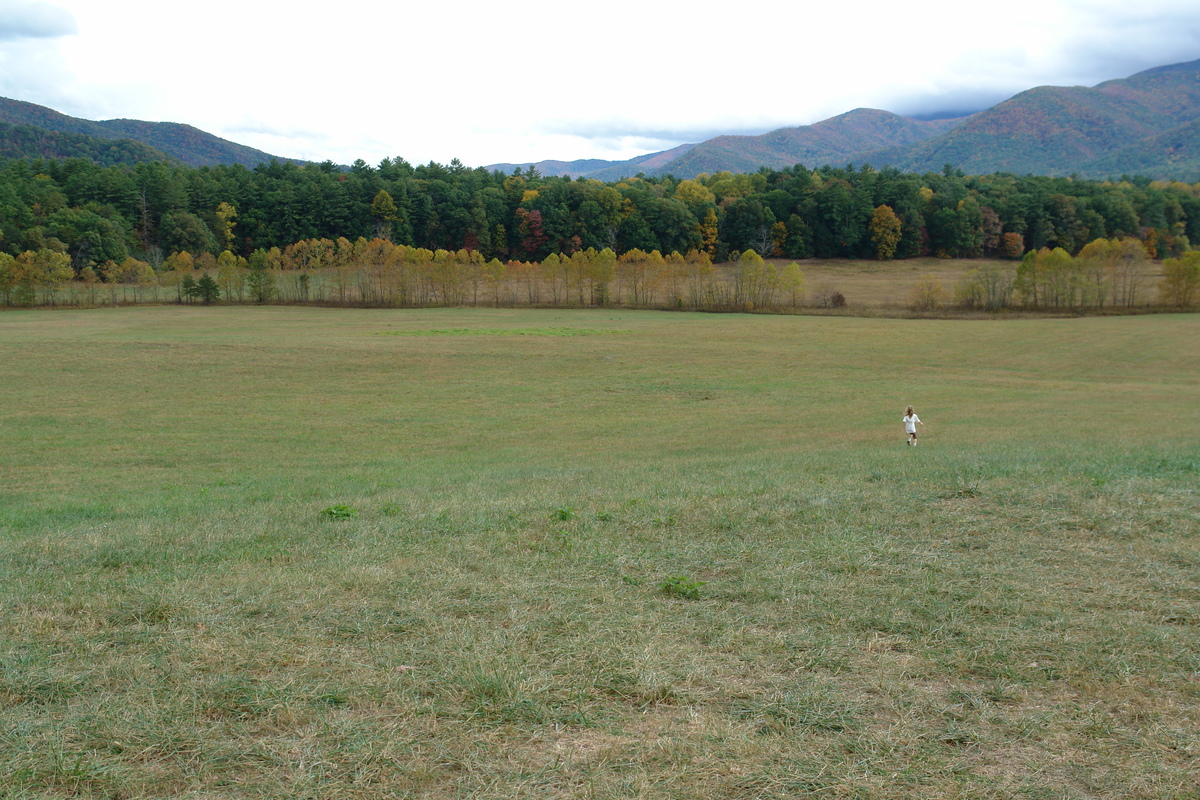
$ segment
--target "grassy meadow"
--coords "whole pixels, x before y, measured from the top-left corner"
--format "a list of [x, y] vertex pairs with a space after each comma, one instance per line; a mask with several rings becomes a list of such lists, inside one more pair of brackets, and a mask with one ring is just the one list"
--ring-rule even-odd
[[[1198, 798], [1200, 783], [1200, 315], [1000, 320], [923, 320], [594, 311], [144, 307], [0, 313], [0, 797], [195, 798]], [[911, 402], [925, 423], [918, 448], [906, 447], [900, 417]]]

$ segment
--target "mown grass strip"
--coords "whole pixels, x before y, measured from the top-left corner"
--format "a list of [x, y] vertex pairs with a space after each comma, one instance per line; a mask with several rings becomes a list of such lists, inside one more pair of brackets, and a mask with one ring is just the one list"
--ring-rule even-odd
[[546, 328], [471, 328], [425, 329], [385, 331], [381, 335], [402, 336], [557, 336], [561, 337], [624, 334], [633, 332], [626, 330], [562, 327], [548, 327]]

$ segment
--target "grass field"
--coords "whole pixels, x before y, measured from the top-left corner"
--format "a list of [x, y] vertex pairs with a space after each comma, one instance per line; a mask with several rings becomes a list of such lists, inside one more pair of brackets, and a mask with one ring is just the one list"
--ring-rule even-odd
[[[901, 320], [602, 311], [367, 310], [149, 307], [0, 315], [0, 798], [66, 797], [543, 798], [1198, 798], [1200, 785], [1200, 315], [1014, 320]], [[918, 448], [905, 447], [900, 417], [911, 402], [925, 422]]]
[[[929, 256], [891, 261], [872, 261], [837, 259], [816, 259], [802, 261], [806, 282], [806, 310], [812, 314], [812, 306], [819, 306], [821, 296], [835, 291], [844, 295], [849, 313], [893, 313], [905, 311], [911, 305], [914, 287], [931, 279], [944, 293], [940, 313], [953, 313], [956, 307], [955, 289], [971, 271], [991, 266], [1014, 276], [1018, 263], [1011, 260], [987, 259], [940, 259]], [[1162, 278], [1162, 263], [1150, 261], [1138, 275], [1137, 308], [1144, 310], [1147, 305], [1160, 302], [1158, 288]], [[788, 262], [776, 259], [773, 263], [782, 267]]]

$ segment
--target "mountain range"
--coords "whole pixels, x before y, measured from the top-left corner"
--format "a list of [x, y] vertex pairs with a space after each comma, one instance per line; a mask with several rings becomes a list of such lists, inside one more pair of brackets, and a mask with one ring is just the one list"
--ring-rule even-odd
[[1159, 179], [1200, 180], [1200, 64], [1200, 60], [1155, 68], [1092, 87], [1036, 87], [985, 110], [959, 118], [924, 121], [881, 110], [861, 108], [811, 125], [783, 128], [755, 136], [723, 136], [616, 163], [598, 160], [491, 165], [503, 171], [533, 166], [544, 174], [583, 176], [609, 181], [639, 173], [689, 178], [701, 173], [754, 171], [763, 165], [777, 170], [797, 164], [813, 167], [854, 163], [918, 172], [942, 169], [947, 162], [969, 174], [1004, 172], [1078, 176], [1101, 179], [1133, 173]]
[[[725, 135], [624, 161], [586, 160], [492, 164], [487, 169], [507, 172], [532, 166], [542, 174], [614, 180], [638, 174], [691, 178], [701, 173], [754, 171], [764, 166], [779, 170], [799, 163], [808, 167], [867, 164], [910, 172], [941, 170], [946, 163], [969, 174], [1001, 173], [1067, 175], [1101, 179], [1130, 174], [1192, 182], [1200, 181], [1200, 64], [1200, 60], [1155, 68], [1092, 87], [1036, 87], [974, 114], [949, 119], [921, 120], [882, 110], [860, 108], [811, 125], [783, 128], [755, 136]], [[30, 103], [0, 97], [0, 157], [86, 158], [106, 164], [161, 160], [196, 166], [239, 163], [250, 168], [271, 160], [305, 162], [271, 155], [180, 123], [128, 120], [88, 121]]]

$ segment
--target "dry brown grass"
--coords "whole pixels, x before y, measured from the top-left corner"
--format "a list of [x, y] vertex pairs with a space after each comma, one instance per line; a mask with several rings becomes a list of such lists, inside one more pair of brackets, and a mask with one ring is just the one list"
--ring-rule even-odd
[[[1008, 270], [1015, 270], [1017, 262], [1009, 260], [965, 259], [941, 259], [930, 257], [886, 261], [835, 259], [813, 259], [799, 262], [806, 277], [805, 307], [810, 307], [818, 303], [818, 297], [835, 291], [841, 292], [846, 299], [848, 311], [875, 310], [906, 311], [913, 287], [926, 275], [941, 283], [948, 303], [953, 303], [955, 287], [968, 273], [989, 263], [994, 263]], [[1161, 277], [1161, 263], [1149, 262], [1143, 275], [1144, 297], [1154, 298], [1154, 288]], [[791, 262], [786, 259], [772, 259], [771, 262], [781, 267]]]

